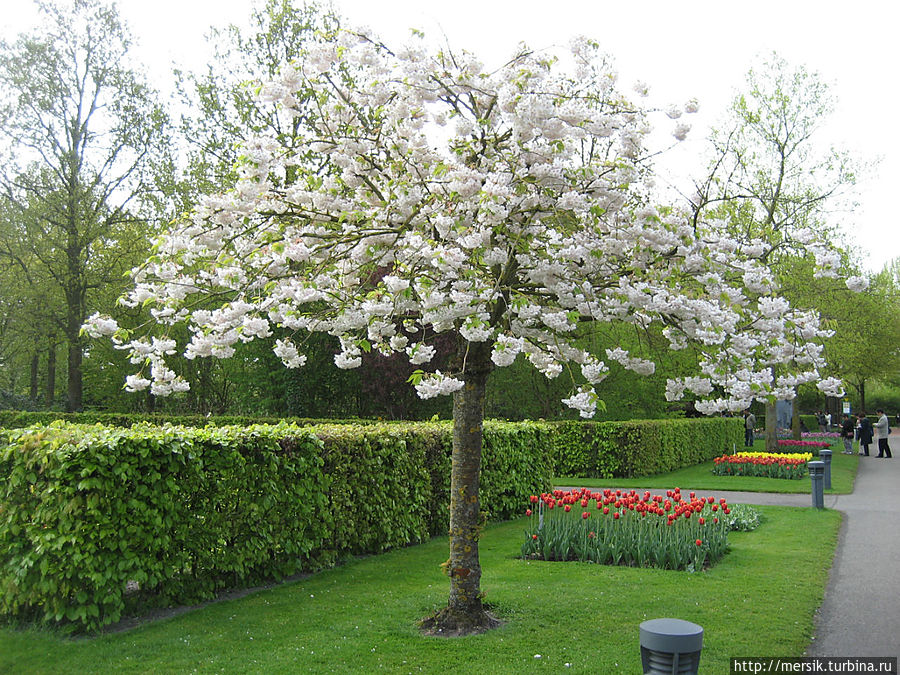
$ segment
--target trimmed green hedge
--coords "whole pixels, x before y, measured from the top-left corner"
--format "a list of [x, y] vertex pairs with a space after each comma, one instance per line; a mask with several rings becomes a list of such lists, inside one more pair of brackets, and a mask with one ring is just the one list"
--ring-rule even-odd
[[138, 587], [160, 604], [192, 602], [211, 597], [221, 588], [289, 574], [316, 564], [332, 528], [327, 508], [327, 477], [322, 471], [321, 441], [305, 429], [283, 427], [215, 428], [203, 429], [134, 427], [129, 429], [58, 424], [4, 432], [8, 444], [0, 452], [0, 474], [8, 478], [0, 494], [0, 614], [90, 629], [117, 621], [126, 608], [126, 589]]
[[[0, 474], [9, 478], [0, 490], [0, 615], [90, 631], [116, 621], [133, 605], [184, 604], [213, 597], [217, 592], [328, 565], [347, 555], [373, 553], [417, 542], [448, 529], [449, 473], [452, 429], [448, 423], [301, 426], [294, 425], [196, 428], [135, 426], [129, 429], [56, 423], [50, 426], [3, 431]], [[481, 498], [489, 519], [507, 519], [520, 511], [529, 494], [550, 489], [550, 475], [541, 439], [546, 430], [538, 424], [486, 423]]]
[[708, 418], [704, 419], [677, 419], [618, 422], [563, 422], [553, 424], [554, 432], [551, 436], [550, 454], [554, 475], [559, 476], [603, 478], [649, 476], [704, 462], [736, 447], [742, 447], [744, 442], [744, 427], [742, 418]]
[[122, 413], [90, 412], [70, 413], [51, 411], [0, 410], [0, 428], [21, 428], [41, 424], [46, 425], [56, 421], [63, 421], [75, 424], [100, 424], [119, 427], [129, 427], [135, 424], [170, 425], [190, 427], [223, 426], [246, 426], [262, 424], [275, 425], [285, 423], [306, 426], [324, 423], [333, 424], [356, 424], [363, 425], [379, 423], [377, 421], [362, 419], [341, 419], [295, 418], [233, 416], [176, 415], [157, 413]]

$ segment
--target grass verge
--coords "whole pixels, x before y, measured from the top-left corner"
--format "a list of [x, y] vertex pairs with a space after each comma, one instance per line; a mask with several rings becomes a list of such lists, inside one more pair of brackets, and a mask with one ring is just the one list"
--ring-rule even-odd
[[[799, 480], [736, 476], [717, 476], [712, 473], [713, 461], [704, 463], [659, 475], [628, 479], [620, 478], [604, 479], [563, 476], [554, 478], [554, 485], [576, 487], [605, 487], [628, 488], [669, 489], [675, 487], [696, 490], [764, 492], [797, 494], [804, 493], [809, 494], [811, 489], [809, 476]], [[832, 450], [832, 489], [826, 490], [826, 494], [848, 494], [852, 492], [859, 460], [869, 458], [861, 458], [856, 455], [842, 455], [835, 446]]]
[[650, 618], [674, 617], [696, 622], [705, 628], [702, 672], [728, 673], [728, 657], [762, 655], [801, 656], [811, 640], [814, 612], [821, 603], [842, 515], [836, 511], [783, 507], [758, 507], [766, 519], [756, 532], [730, 534], [731, 551], [716, 567], [698, 574], [585, 564], [524, 561], [517, 558], [525, 527], [524, 519], [488, 527], [481, 542], [484, 590], [504, 626], [484, 635], [458, 639], [424, 638], [417, 632], [416, 621], [446, 602], [448, 584], [437, 566], [447, 555], [443, 539], [365, 559], [237, 600], [226, 601], [125, 632], [74, 641], [48, 631], [0, 629], [0, 672], [33, 673], [298, 673], [358, 672], [493, 673], [550, 672], [634, 674], [640, 671], [638, 627]]

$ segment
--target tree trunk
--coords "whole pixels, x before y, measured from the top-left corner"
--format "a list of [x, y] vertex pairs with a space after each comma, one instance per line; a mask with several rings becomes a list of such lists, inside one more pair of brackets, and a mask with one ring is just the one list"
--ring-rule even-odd
[[777, 430], [776, 405], [774, 401], [767, 400], [765, 406], [765, 448], [766, 452], [777, 452], [778, 448], [777, 439]]
[[799, 406], [796, 404], [799, 399], [795, 397], [793, 406], [792, 407], [792, 436], [793, 440], [801, 440], [801, 428], [799, 414]]
[[32, 356], [30, 371], [30, 380], [29, 399], [33, 402], [37, 402], [39, 393], [39, 353], [36, 351]]
[[77, 311], [78, 308], [70, 306], [66, 333], [68, 353], [67, 364], [67, 393], [66, 412], [80, 412], [83, 408], [83, 360], [82, 339], [80, 335], [81, 326], [84, 320], [83, 313]]
[[47, 379], [45, 397], [45, 403], [47, 407], [51, 407], [54, 403], [55, 395], [56, 363], [56, 348], [55, 335], [50, 334], [48, 339]]
[[866, 412], [865, 397], [865, 382], [864, 380], [859, 383], [858, 389], [860, 397], [860, 412]]
[[464, 376], [465, 386], [453, 396], [453, 437], [450, 494], [450, 555], [446, 571], [450, 578], [450, 593], [447, 607], [422, 622], [422, 626], [428, 634], [450, 636], [479, 633], [499, 625], [498, 621], [484, 609], [480, 587], [481, 571], [478, 549], [478, 542], [482, 528], [479, 492], [486, 382], [491, 369], [490, 345], [469, 344]]

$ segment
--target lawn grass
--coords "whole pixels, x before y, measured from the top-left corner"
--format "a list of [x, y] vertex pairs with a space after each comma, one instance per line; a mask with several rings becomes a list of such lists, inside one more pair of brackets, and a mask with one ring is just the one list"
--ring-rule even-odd
[[486, 527], [481, 544], [482, 586], [505, 625], [484, 635], [453, 639], [421, 637], [415, 622], [446, 602], [448, 583], [438, 567], [448, 554], [444, 539], [363, 559], [239, 599], [226, 601], [125, 632], [73, 641], [48, 631], [0, 629], [0, 673], [324, 673], [331, 672], [520, 673], [525, 672], [640, 673], [638, 625], [651, 618], [675, 617], [699, 623], [705, 630], [701, 670], [712, 675], [728, 672], [728, 657], [761, 655], [802, 656], [811, 639], [814, 613], [821, 602], [841, 519], [840, 512], [807, 508], [759, 507], [765, 521], [756, 532], [730, 534], [731, 551], [715, 568], [699, 573], [522, 560], [517, 558], [526, 525], [525, 519]]
[[[712, 473], [714, 463], [710, 461], [668, 473], [638, 478], [619, 478], [605, 479], [562, 476], [554, 478], [554, 485], [572, 487], [606, 487], [629, 488], [668, 489], [677, 488], [698, 490], [764, 492], [798, 494], [811, 492], [811, 485], [809, 477], [798, 480], [736, 476], [717, 476]], [[825, 494], [850, 494], [853, 490], [859, 457], [855, 455], [842, 455], [837, 446], [832, 446], [832, 489], [826, 490]], [[764, 445], [753, 449], [760, 452], [764, 449]]]

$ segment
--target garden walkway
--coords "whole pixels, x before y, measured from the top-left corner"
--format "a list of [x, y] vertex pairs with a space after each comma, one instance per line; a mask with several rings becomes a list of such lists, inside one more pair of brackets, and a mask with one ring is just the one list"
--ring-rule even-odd
[[[869, 457], [861, 457], [853, 494], [824, 496], [825, 507], [842, 511], [844, 516], [835, 557], [824, 599], [816, 620], [816, 634], [807, 652], [810, 656], [848, 656], [897, 657], [900, 653], [900, 457], [900, 430], [893, 428], [889, 442], [895, 459], [876, 459], [877, 450]], [[811, 507], [811, 495], [786, 495], [740, 492], [723, 493], [716, 490], [716, 496], [723, 496], [731, 503], [786, 505]]]

